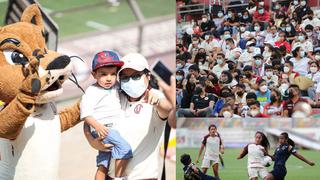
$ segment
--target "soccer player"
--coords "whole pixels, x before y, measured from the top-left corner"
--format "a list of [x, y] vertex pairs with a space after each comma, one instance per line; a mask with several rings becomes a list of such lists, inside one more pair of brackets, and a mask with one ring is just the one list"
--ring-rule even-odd
[[264, 157], [268, 154], [268, 150], [270, 146], [267, 138], [265, 134], [259, 131], [257, 131], [255, 135], [255, 142], [251, 143], [244, 147], [244, 148], [241, 153], [237, 158], [237, 159], [241, 159], [247, 155], [248, 155], [248, 170], [249, 180], [258, 180], [259, 176], [264, 179], [268, 174], [267, 168], [264, 165], [263, 161]]
[[311, 166], [315, 166], [315, 163], [306, 159], [296, 151], [295, 146], [295, 144], [293, 140], [289, 138], [288, 133], [284, 132], [280, 134], [279, 139], [279, 144], [280, 144], [276, 149], [274, 154], [272, 158], [274, 161], [274, 166], [272, 171], [268, 175], [266, 179], [267, 180], [284, 180], [287, 173], [286, 166], [286, 162], [290, 156], [291, 154], [303, 161]]
[[221, 137], [217, 131], [217, 129], [216, 125], [210, 125], [208, 128], [209, 134], [204, 137], [202, 143], [201, 147], [200, 147], [198, 156], [195, 163], [199, 163], [199, 159], [201, 155], [203, 150], [205, 149], [205, 151], [201, 167], [204, 174], [206, 174], [207, 171], [210, 166], [212, 166], [215, 178], [219, 178], [218, 171], [219, 155], [224, 153], [224, 147], [222, 143]]

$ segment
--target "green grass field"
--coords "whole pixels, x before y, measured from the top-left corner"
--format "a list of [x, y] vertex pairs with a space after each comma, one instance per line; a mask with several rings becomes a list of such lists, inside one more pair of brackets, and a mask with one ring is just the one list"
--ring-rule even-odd
[[[318, 151], [299, 150], [298, 152], [302, 154], [305, 157], [315, 162], [316, 166], [311, 167], [293, 156], [291, 156], [287, 162], [287, 168], [288, 172], [285, 180], [320, 180], [320, 167], [319, 169], [320, 161], [320, 152]], [[223, 157], [225, 166], [223, 170], [220, 165], [219, 173], [221, 180], [244, 180], [248, 179], [247, 172], [247, 159], [245, 158], [241, 160], [236, 159], [241, 150], [242, 149], [226, 149]], [[185, 148], [183, 149], [177, 148], [177, 180], [182, 180], [183, 178], [182, 164], [180, 162], [180, 157], [183, 153], [187, 153], [191, 155], [193, 162], [198, 155], [198, 149], [190, 148]], [[208, 170], [208, 171], [211, 176], [213, 174], [212, 169]], [[199, 168], [201, 166], [201, 162], [198, 165]], [[273, 169], [269, 166], [269, 170]], [[273, 150], [270, 151], [273, 152]]]
[[[130, 23], [136, 22], [136, 19], [126, 0], [120, 0], [120, 6], [116, 7], [113, 7], [104, 0], [39, 0], [39, 2], [43, 8], [44, 7], [46, 12], [50, 14], [54, 21], [58, 24], [59, 28], [59, 37], [65, 37], [70, 36], [87, 32], [94, 32], [99, 30], [91, 26], [86, 25], [89, 21], [112, 28]], [[137, 1], [143, 14], [147, 19], [149, 18], [162, 16], [169, 15], [174, 15], [175, 11], [175, 5], [174, 1], [170, 0], [137, 0]], [[7, 1], [0, 0], [0, 25], [3, 25], [5, 14], [7, 10]]]

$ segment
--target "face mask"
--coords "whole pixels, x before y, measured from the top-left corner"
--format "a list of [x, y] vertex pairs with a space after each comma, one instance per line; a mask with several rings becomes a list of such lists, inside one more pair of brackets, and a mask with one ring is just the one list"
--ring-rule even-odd
[[289, 32], [291, 31], [291, 27], [286, 27], [286, 31]]
[[177, 69], [181, 69], [183, 67], [182, 64], [178, 64], [176, 65]]
[[202, 18], [202, 22], [207, 22], [207, 18]]
[[137, 98], [143, 95], [144, 92], [146, 91], [147, 87], [145, 84], [144, 79], [145, 81], [144, 77], [141, 77], [140, 80], [133, 80], [130, 78], [128, 82], [121, 82], [120, 80], [121, 89], [128, 95], [133, 98]]
[[227, 50], [230, 50], [231, 49], [230, 45], [227, 45], [225, 46]]
[[255, 62], [256, 65], [259, 66], [263, 63], [262, 62], [260, 59], [257, 59]]
[[301, 3], [301, 6], [305, 6], [306, 5], [306, 1], [301, 1], [300, 5]]
[[264, 85], [259, 88], [261, 92], [266, 92], [268, 88], [267, 85]]
[[312, 73], [316, 73], [318, 70], [318, 68], [316, 67], [310, 67], [310, 72]]
[[248, 16], [243, 16], [243, 19], [248, 19]]
[[281, 30], [284, 31], [287, 29], [285, 27], [281, 27]]
[[244, 92], [240, 91], [236, 93], [238, 94], [237, 95], [241, 97], [243, 96]]
[[262, 9], [260, 9], [258, 10], [259, 14], [263, 14], [264, 12], [264, 10]]
[[198, 44], [200, 42], [196, 41], [192, 41], [193, 44]]
[[254, 29], [256, 31], [260, 31], [260, 27], [259, 26], [255, 26]]
[[217, 59], [217, 64], [219, 64], [219, 65], [223, 63], [223, 60], [221, 59]]
[[240, 31], [243, 32], [245, 31], [245, 27], [240, 27]]
[[268, 71], [267, 73], [266, 71], [266, 76], [268, 77], [272, 77], [273, 73], [273, 72]]
[[308, 37], [312, 36], [313, 33], [312, 32], [308, 32], [306, 33]]
[[226, 118], [231, 118], [232, 114], [228, 111], [224, 111], [223, 113], [223, 117]]
[[198, 95], [202, 92], [202, 88], [201, 87], [197, 87], [196, 89], [195, 87], [195, 94], [199, 94]]
[[315, 55], [315, 59], [318, 60], [320, 60], [320, 55]]
[[273, 95], [272, 94], [270, 98], [271, 102], [275, 102], [276, 101], [276, 97]]
[[208, 40], [209, 39], [209, 35], [205, 35], [205, 40]]
[[281, 84], [281, 90], [282, 88], [285, 92], [289, 87], [289, 84]]
[[280, 7], [281, 6], [277, 5], [275, 7], [276, 10], [280, 9]]
[[305, 52], [304, 51], [300, 51], [300, 56], [303, 57], [305, 56]]
[[242, 17], [242, 13], [238, 13], [238, 16], [241, 17]]
[[225, 40], [231, 37], [231, 35], [229, 34], [225, 34], [224, 37]]
[[254, 117], [258, 115], [259, 113], [259, 111], [257, 110], [250, 110], [250, 113], [252, 117]]
[[298, 5], [298, 1], [293, 1], [294, 6], [295, 5]]
[[220, 19], [223, 15], [223, 13], [219, 12], [218, 15], [218, 16]]
[[232, 13], [228, 13], [228, 18], [232, 18]]
[[181, 75], [177, 76], [176, 75], [176, 80], [179, 81], [181, 81], [183, 78], [183, 76], [179, 76]]
[[289, 67], [284, 67], [283, 69], [285, 73], [288, 73], [290, 69]]
[[304, 41], [305, 37], [304, 39], [304, 36], [298, 36], [298, 40], [300, 41]]

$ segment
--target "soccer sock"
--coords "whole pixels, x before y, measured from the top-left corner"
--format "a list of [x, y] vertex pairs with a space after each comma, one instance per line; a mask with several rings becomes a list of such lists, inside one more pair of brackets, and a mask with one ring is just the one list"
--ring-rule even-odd
[[114, 180], [125, 180], [125, 177], [115, 177]]

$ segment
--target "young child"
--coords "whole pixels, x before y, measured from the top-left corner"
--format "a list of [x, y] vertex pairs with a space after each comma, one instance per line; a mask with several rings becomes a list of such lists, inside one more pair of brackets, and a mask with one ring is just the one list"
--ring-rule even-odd
[[114, 129], [121, 117], [121, 108], [119, 96], [119, 87], [117, 81], [117, 72], [124, 63], [120, 61], [120, 57], [115, 51], [103, 51], [95, 54], [92, 64], [92, 76], [96, 79], [96, 83], [88, 87], [85, 93], [82, 97], [80, 108], [81, 114], [81, 118], [90, 126], [90, 130], [93, 136], [103, 138], [103, 143], [114, 145], [111, 152], [105, 152], [99, 151], [97, 158], [97, 166], [98, 168], [95, 177], [96, 180], [105, 180], [108, 170], [111, 157], [116, 160], [115, 173], [115, 179], [124, 179], [123, 175], [129, 158], [132, 158], [132, 151], [130, 146], [120, 135], [118, 131]]
[[184, 173], [184, 179], [187, 180], [220, 180], [217, 178], [215, 178], [211, 176], [205, 174], [201, 172], [201, 170], [193, 163], [189, 154], [182, 154], [180, 158], [180, 162], [184, 165], [183, 169]]

